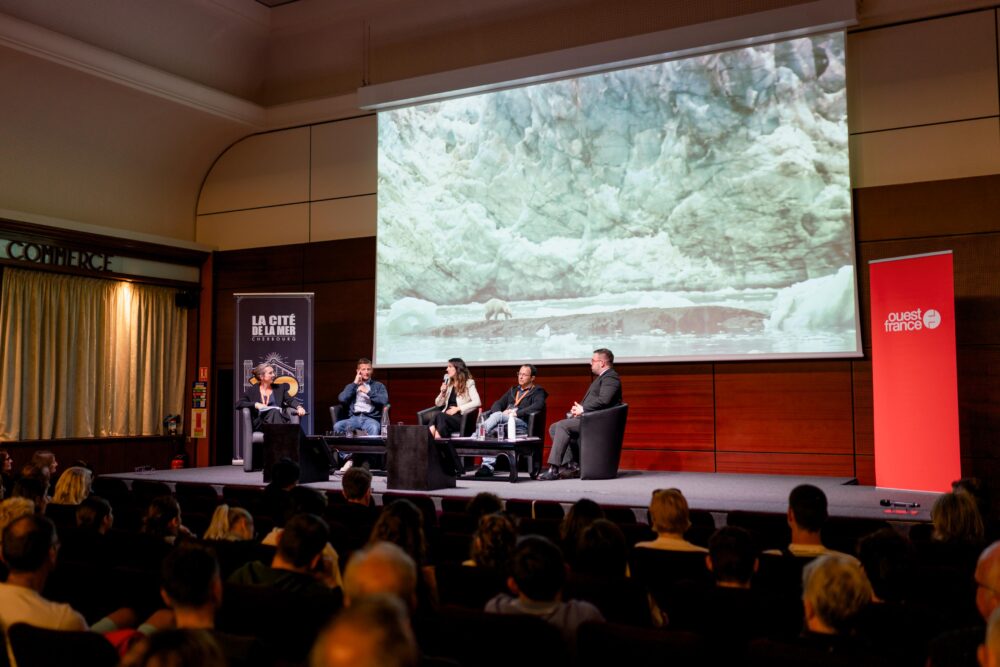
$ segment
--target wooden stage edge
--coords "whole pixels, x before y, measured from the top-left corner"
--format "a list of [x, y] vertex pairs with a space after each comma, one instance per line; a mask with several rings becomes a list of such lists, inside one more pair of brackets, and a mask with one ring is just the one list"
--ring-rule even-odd
[[[827, 494], [830, 516], [881, 519], [906, 522], [929, 521], [929, 512], [938, 493], [888, 489], [858, 485], [854, 478], [777, 475], [651, 471], [621, 471], [618, 478], [610, 480], [563, 480], [546, 482], [533, 480], [522, 474], [518, 483], [509, 483], [505, 473], [486, 480], [473, 477], [471, 473], [458, 480], [456, 488], [427, 491], [406, 491], [386, 488], [386, 477], [377, 475], [373, 478], [373, 493], [379, 503], [384, 492], [431, 496], [440, 510], [440, 497], [469, 498], [482, 491], [492, 492], [504, 499], [541, 500], [570, 504], [581, 498], [588, 498], [607, 506], [624, 506], [644, 511], [654, 489], [677, 488], [683, 492], [691, 507], [723, 514], [734, 510], [785, 513], [788, 494], [797, 485], [807, 483], [817, 486]], [[147, 479], [173, 484], [187, 482], [214, 485], [218, 490], [227, 485], [264, 487], [261, 472], [244, 472], [241, 466], [234, 465], [104, 475], [126, 480]], [[882, 499], [920, 504], [915, 510], [887, 509], [879, 504]], [[340, 477], [331, 474], [329, 481], [312, 483], [307, 486], [325, 490], [340, 490]]]

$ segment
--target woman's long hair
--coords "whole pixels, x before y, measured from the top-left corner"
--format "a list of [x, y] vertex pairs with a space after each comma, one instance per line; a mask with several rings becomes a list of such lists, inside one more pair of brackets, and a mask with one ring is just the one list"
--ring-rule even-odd
[[459, 396], [467, 395], [467, 384], [473, 377], [466, 364], [462, 358], [452, 358], [447, 361], [455, 368], [456, 372], [454, 378], [455, 390]]

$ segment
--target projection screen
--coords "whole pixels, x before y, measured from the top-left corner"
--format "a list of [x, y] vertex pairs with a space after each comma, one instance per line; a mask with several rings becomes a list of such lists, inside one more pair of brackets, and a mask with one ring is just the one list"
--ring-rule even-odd
[[577, 361], [598, 347], [612, 348], [618, 361], [655, 361], [860, 356], [850, 181], [843, 31], [399, 109], [379, 113], [376, 331], [375, 362], [389, 366], [436, 365], [454, 355], [476, 363]]

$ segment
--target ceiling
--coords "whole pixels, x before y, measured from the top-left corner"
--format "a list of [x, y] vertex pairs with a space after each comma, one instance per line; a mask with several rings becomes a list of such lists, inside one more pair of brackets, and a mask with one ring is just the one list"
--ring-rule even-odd
[[[0, 90], [6, 91], [0, 109], [0, 217], [64, 224], [83, 223], [119, 230], [120, 234], [148, 233], [185, 243], [194, 240], [195, 206], [202, 181], [216, 159], [230, 145], [249, 134], [357, 113], [355, 91], [364, 83], [378, 83], [518, 57], [805, 2], [801, 0], [631, 0], [626, 4], [605, 0], [478, 0], [459, 4], [451, 0], [300, 0], [271, 8], [254, 0], [0, 0]], [[983, 0], [864, 0], [860, 3], [867, 22], [906, 19], [912, 12], [991, 4]]]

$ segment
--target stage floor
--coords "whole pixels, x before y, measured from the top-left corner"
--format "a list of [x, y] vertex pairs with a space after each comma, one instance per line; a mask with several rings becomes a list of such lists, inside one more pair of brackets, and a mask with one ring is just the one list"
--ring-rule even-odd
[[[603, 505], [632, 507], [644, 511], [654, 490], [673, 487], [682, 490], [692, 508], [721, 513], [736, 510], [771, 512], [786, 512], [788, 492], [799, 484], [810, 483], [824, 490], [828, 499], [830, 516], [880, 518], [893, 521], [928, 521], [930, 509], [938, 494], [923, 492], [885, 489], [857, 485], [853, 478], [655, 471], [621, 471], [617, 480], [562, 480], [546, 482], [531, 480], [523, 474], [516, 484], [508, 483], [505, 473], [486, 480], [472, 477], [471, 473], [457, 482], [457, 488], [424, 492], [405, 491], [438, 499], [445, 497], [469, 498], [482, 491], [489, 491], [505, 499], [547, 500], [570, 504], [581, 498], [589, 498]], [[262, 472], [245, 473], [240, 465], [209, 467], [106, 475], [127, 480], [148, 479], [169, 483], [184, 482], [206, 483], [219, 487], [226, 485], [263, 486]], [[916, 510], [887, 510], [879, 504], [881, 499], [920, 503]], [[378, 501], [381, 494], [387, 492], [385, 476], [374, 476], [373, 493]], [[325, 490], [340, 489], [339, 477], [331, 475], [329, 481], [307, 485]]]

